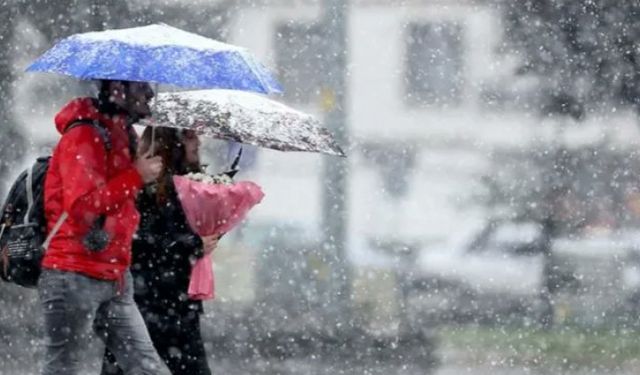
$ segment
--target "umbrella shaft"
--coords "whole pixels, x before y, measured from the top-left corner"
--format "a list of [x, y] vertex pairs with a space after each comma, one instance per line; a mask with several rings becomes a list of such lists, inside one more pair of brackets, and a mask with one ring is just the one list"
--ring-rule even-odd
[[[155, 138], [155, 125], [152, 129], [151, 142], [150, 149], [152, 153], [151, 155], [154, 156], [155, 154], [154, 146]], [[154, 100], [153, 109], [152, 113], [156, 113], [158, 100], [157, 101], [157, 97], [159, 89], [159, 84], [155, 82], [155, 90], [156, 100]]]

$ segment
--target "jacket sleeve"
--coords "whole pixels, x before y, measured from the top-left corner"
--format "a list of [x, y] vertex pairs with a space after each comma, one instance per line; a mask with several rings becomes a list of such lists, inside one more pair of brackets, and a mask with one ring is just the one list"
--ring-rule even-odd
[[119, 208], [125, 202], [130, 199], [134, 199], [142, 184], [142, 178], [132, 164], [117, 175], [107, 180], [107, 158], [105, 146], [97, 130], [87, 126], [75, 128], [64, 134], [59, 146], [59, 162], [60, 174], [63, 180], [64, 209], [75, 221], [90, 224], [101, 214], [107, 214]]
[[204, 256], [203, 243], [201, 238], [195, 233], [191, 232], [192, 233], [181, 233], [176, 236], [176, 242], [180, 244], [184, 248], [189, 249], [189, 256], [193, 256], [197, 258], [200, 258]]

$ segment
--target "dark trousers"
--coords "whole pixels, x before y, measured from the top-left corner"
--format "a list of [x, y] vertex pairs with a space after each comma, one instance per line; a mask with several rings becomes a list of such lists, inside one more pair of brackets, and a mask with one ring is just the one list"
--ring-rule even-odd
[[[158, 353], [173, 375], [212, 375], [208, 363], [200, 329], [200, 314], [195, 311], [189, 311], [185, 313], [169, 315], [167, 311], [154, 311], [141, 306], [140, 310], [144, 319], [153, 343]], [[112, 353], [107, 350], [104, 358], [102, 375], [119, 375], [123, 374]]]

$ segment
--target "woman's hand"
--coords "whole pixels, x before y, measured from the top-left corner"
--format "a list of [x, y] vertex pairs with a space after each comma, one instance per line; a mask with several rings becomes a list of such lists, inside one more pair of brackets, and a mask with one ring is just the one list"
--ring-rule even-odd
[[203, 251], [205, 255], [211, 254], [216, 248], [218, 244], [218, 242], [221, 236], [211, 235], [213, 236], [207, 236], [201, 237], [203, 244]]

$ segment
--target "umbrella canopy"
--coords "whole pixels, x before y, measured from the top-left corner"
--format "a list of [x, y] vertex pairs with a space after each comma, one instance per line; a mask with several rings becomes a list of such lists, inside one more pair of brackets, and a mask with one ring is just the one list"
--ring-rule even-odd
[[142, 120], [139, 125], [164, 126], [191, 129], [202, 135], [284, 151], [297, 151], [318, 152], [338, 156], [346, 156], [328, 130], [320, 125], [314, 117], [263, 96], [246, 92], [229, 90], [202, 90], [159, 94], [153, 101], [153, 118]]
[[103, 79], [153, 82], [191, 88], [219, 88], [252, 91], [263, 93], [282, 93], [281, 87], [265, 66], [243, 48], [224, 43], [162, 24], [155, 24], [142, 27], [76, 34], [62, 40], [28, 67], [26, 71], [53, 72], [68, 75], [82, 79]]

